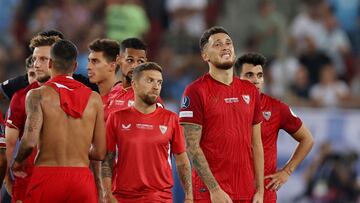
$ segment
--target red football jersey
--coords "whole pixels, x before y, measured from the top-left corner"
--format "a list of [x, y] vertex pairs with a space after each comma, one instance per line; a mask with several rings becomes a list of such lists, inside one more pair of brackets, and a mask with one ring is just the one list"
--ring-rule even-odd
[[132, 107], [127, 108], [110, 114], [106, 124], [107, 136], [107, 147], [109, 151], [115, 152], [117, 145], [118, 151], [118, 161], [116, 165], [116, 173], [114, 194], [120, 202], [172, 202], [172, 194], [171, 190], [173, 183], [170, 153], [179, 154], [185, 152], [185, 142], [181, 126], [179, 124], [178, 116], [174, 113], [162, 108], [158, 108], [152, 113], [148, 114], [144, 114]]
[[[280, 129], [284, 129], [287, 133], [292, 134], [296, 132], [301, 126], [303, 122], [290, 110], [289, 106], [276, 99], [264, 94], [261, 94], [261, 107], [263, 119], [261, 126], [262, 141], [264, 150], [264, 176], [270, 175], [275, 173], [277, 169], [277, 145], [278, 133]], [[276, 192], [274, 191], [265, 189], [264, 198], [267, 201], [276, 200]], [[272, 180], [267, 178], [265, 181], [265, 186]]]
[[5, 133], [5, 123], [3, 119], [2, 114], [0, 114], [0, 148], [6, 148]]
[[[255, 192], [255, 183], [252, 144], [252, 126], [261, 122], [260, 104], [259, 93], [255, 86], [249, 82], [234, 77], [231, 85], [226, 85], [215, 80], [208, 74], [206, 74], [189, 85], [184, 92], [181, 106], [180, 117], [180, 122], [185, 123], [192, 123], [202, 125], [202, 135], [200, 145], [209, 164], [210, 169], [223, 190], [234, 200], [251, 200]], [[207, 188], [193, 169], [193, 186], [195, 199], [209, 199], [209, 193]]]
[[[34, 82], [25, 88], [20, 90], [15, 93], [11, 100], [9, 109], [7, 115], [6, 127], [15, 128], [19, 130], [19, 141], [22, 138], [24, 130], [26, 119], [26, 113], [25, 108], [26, 96], [28, 92], [32, 89], [34, 89], [40, 87], [38, 83]], [[29, 158], [26, 159], [26, 167], [25, 171], [28, 175], [24, 178], [20, 178], [16, 177], [13, 186], [13, 191], [15, 187], [16, 188], [26, 188], [29, 183], [34, 167], [34, 160], [36, 156], [37, 152], [37, 150], [33, 150], [33, 151]]]

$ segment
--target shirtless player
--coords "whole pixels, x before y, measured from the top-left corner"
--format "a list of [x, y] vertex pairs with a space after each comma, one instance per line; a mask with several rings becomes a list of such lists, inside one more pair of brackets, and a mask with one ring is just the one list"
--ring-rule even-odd
[[52, 78], [40, 88], [31, 90], [27, 95], [26, 106], [27, 118], [23, 137], [20, 144], [20, 148], [13, 165], [14, 175], [22, 177], [27, 175], [24, 173], [23, 162], [31, 153], [36, 146], [40, 149], [35, 162], [35, 168], [26, 195], [25, 202], [97, 202], [97, 196], [95, 184], [93, 176], [89, 168], [89, 159], [96, 160], [103, 160], [106, 151], [105, 140], [105, 134], [102, 103], [100, 96], [89, 89], [80, 83], [75, 81], [71, 76], [77, 65], [76, 60], [77, 54], [77, 50], [74, 44], [65, 40], [61, 40], [52, 45], [49, 66], [51, 72]]

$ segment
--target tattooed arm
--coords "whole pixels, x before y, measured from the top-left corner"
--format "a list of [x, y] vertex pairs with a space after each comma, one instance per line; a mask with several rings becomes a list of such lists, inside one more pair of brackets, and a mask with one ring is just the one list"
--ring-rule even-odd
[[176, 162], [177, 169], [179, 177], [185, 193], [185, 200], [193, 200], [192, 187], [191, 172], [191, 168], [189, 160], [187, 155], [184, 151], [183, 153], [174, 155]]
[[112, 182], [113, 170], [115, 159], [115, 152], [112, 152], [108, 151], [103, 162], [102, 163], [101, 170], [103, 186], [104, 186], [105, 195], [106, 202], [111, 202], [109, 203], [116, 202], [117, 202], [115, 198], [112, 194]]
[[19, 150], [15, 158], [15, 161], [13, 165], [14, 175], [22, 176], [26, 176], [22, 170], [22, 162], [28, 157], [29, 157], [33, 150], [36, 146], [39, 138], [43, 123], [43, 114], [40, 102], [41, 98], [40, 90], [35, 89], [28, 92], [26, 99], [26, 112], [27, 116], [25, 124], [24, 133], [22, 138], [20, 144]]
[[209, 167], [208, 163], [200, 146], [200, 142], [202, 133], [202, 126], [196, 124], [186, 123], [181, 123], [183, 127], [186, 140], [187, 148], [187, 153], [191, 160], [195, 169], [209, 190], [212, 202], [231, 202], [230, 198], [220, 187], [218, 183], [214, 177]]

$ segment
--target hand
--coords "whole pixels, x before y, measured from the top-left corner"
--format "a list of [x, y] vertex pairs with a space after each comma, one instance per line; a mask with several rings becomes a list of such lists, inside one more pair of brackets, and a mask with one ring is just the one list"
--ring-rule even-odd
[[27, 174], [25, 171], [25, 165], [24, 163], [20, 163], [16, 161], [15, 160], [12, 166], [13, 175], [16, 177], [24, 178], [28, 175]]
[[194, 202], [193, 199], [186, 199], [185, 198], [184, 203], [193, 203]]
[[289, 174], [283, 169], [274, 174], [263, 177], [266, 179], [271, 178], [271, 181], [264, 187], [267, 189], [273, 190], [276, 191], [284, 184], [286, 183], [289, 177]]
[[223, 191], [220, 187], [218, 187], [216, 188], [211, 191], [210, 192], [211, 202], [214, 203], [232, 203], [232, 201], [228, 194]]
[[253, 198], [252, 203], [263, 203], [263, 193], [260, 193], [259, 191], [257, 192], [256, 192]]

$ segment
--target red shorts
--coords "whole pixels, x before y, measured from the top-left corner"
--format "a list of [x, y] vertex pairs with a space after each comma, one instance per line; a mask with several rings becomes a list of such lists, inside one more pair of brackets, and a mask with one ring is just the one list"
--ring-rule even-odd
[[94, 179], [93, 175], [91, 171], [88, 167], [35, 167], [31, 180], [26, 193], [25, 203], [46, 203], [50, 202], [57, 203], [69, 202], [84, 203], [97, 203], [98, 201], [97, 193]]

